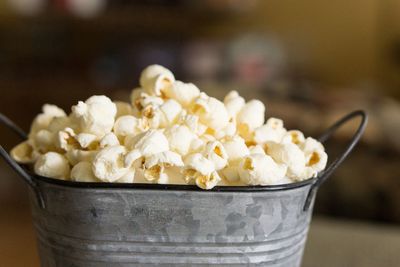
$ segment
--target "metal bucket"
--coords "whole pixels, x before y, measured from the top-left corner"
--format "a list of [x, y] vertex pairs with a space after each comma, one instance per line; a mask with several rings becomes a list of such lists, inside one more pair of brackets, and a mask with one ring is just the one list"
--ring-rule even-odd
[[[201, 190], [194, 186], [183, 185], [81, 183], [51, 179], [30, 174], [24, 167], [17, 164], [0, 145], [0, 151], [2, 156], [21, 176], [29, 184], [33, 221], [37, 235], [41, 266], [85, 267], [166, 266], [255, 266], [296, 267], [300, 266], [312, 213], [312, 209], [317, 189], [340, 164], [359, 140], [366, 126], [367, 116], [363, 111], [355, 111], [339, 121], [325, 132], [319, 140], [324, 143], [342, 124], [360, 115], [362, 122], [343, 154], [331, 163], [327, 169], [316, 178], [292, 184], [271, 186], [217, 187], [208, 191]], [[1, 121], [23, 137], [24, 133], [10, 121], [3, 117]]]

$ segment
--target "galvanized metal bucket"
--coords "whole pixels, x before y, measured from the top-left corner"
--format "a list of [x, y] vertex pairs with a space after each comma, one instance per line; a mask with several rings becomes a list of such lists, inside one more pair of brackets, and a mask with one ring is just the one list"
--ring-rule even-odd
[[[361, 117], [360, 125], [343, 154], [331, 163], [327, 169], [316, 178], [301, 182], [286, 185], [235, 187], [217, 187], [212, 190], [206, 191], [187, 185], [112, 184], [106, 183], [81, 183], [51, 179], [30, 174], [24, 167], [13, 161], [6, 151], [0, 146], [1, 155], [21, 176], [29, 184], [33, 221], [37, 235], [41, 266], [46, 267], [62, 266], [70, 267], [181, 266], [255, 266], [296, 267], [300, 266], [312, 213], [312, 209], [317, 189], [341, 163], [359, 140], [366, 126], [367, 116], [363, 111], [355, 111], [337, 122], [318, 139], [323, 143], [344, 123], [356, 117]], [[7, 118], [0, 116], [0, 120], [25, 139], [25, 134]]]

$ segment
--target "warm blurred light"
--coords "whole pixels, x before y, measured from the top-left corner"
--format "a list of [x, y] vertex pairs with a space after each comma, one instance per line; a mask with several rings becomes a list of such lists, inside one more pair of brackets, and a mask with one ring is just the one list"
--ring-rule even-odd
[[32, 16], [36, 15], [40, 13], [45, 9], [46, 5], [46, 0], [7, 0], [8, 3], [13, 10], [20, 15], [28, 16]]
[[67, 7], [71, 12], [72, 13], [78, 17], [85, 18], [90, 18], [94, 17], [102, 12], [105, 8], [107, 3], [106, 0], [67, 0], [66, 5]]

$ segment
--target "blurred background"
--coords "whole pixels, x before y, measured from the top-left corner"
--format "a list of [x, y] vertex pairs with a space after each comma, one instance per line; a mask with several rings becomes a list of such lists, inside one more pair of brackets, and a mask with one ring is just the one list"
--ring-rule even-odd
[[[400, 58], [400, 0], [305, 1], [219, 0], [138, 0], [1, 0], [0, 6], [0, 110], [28, 131], [30, 123], [44, 103], [54, 103], [69, 112], [71, 105], [94, 94], [105, 94], [114, 99], [128, 101], [130, 92], [137, 84], [141, 69], [150, 64], [158, 63], [171, 69], [179, 80], [195, 82], [205, 92], [221, 98], [230, 90], [236, 90], [248, 99], [261, 98], [267, 106], [267, 117], [273, 116], [283, 118], [287, 128], [301, 129], [308, 135], [316, 136], [337, 119], [354, 109], [366, 109], [370, 116], [370, 122], [361, 142], [348, 159], [324, 185], [319, 192], [315, 210], [315, 218], [305, 256], [305, 266], [398, 266], [400, 243]], [[0, 162], [0, 254], [0, 260], [10, 260], [9, 266], [38, 266], [25, 186], [4, 163]], [[331, 159], [339, 153], [354, 132], [355, 124], [340, 131], [326, 146]], [[19, 141], [2, 127], [0, 134], [1, 142], [8, 149]], [[19, 247], [26, 242], [25, 257], [20, 257]]]

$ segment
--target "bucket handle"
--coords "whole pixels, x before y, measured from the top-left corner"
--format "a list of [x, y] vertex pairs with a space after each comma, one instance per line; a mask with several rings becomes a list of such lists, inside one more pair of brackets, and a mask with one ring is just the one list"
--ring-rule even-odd
[[340, 156], [339, 156], [323, 171], [318, 175], [315, 181], [311, 187], [308, 193], [303, 209], [304, 211], [308, 210], [312, 201], [313, 197], [317, 191], [317, 190], [330, 176], [340, 165], [346, 158], [355, 146], [359, 141], [367, 125], [368, 117], [365, 111], [361, 110], [357, 110], [350, 113], [335, 123], [324, 132], [318, 139], [321, 143], [325, 143], [341, 126], [357, 117], [361, 117], [361, 121], [355, 133], [347, 146]]
[[[41, 208], [45, 208], [45, 204], [43, 196], [39, 189], [37, 183], [33, 180], [31, 175], [13, 159], [5, 149], [0, 145], [0, 155], [12, 169], [14, 169], [19, 175], [34, 191], [37, 198], [39, 204]], [[0, 112], [0, 123], [4, 125], [11, 130], [16, 134], [23, 140], [27, 140], [27, 134], [19, 127], [7, 117]]]

